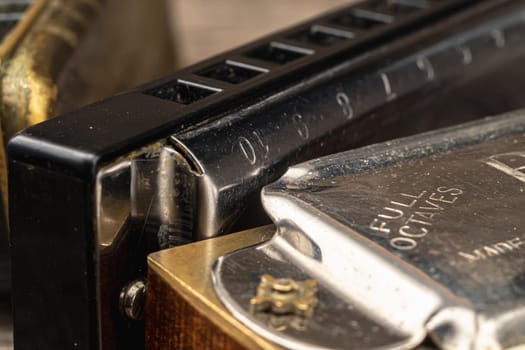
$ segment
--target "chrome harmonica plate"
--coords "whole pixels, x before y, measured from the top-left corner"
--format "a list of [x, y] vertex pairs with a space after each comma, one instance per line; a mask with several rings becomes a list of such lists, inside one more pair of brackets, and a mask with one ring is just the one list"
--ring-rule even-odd
[[[215, 288], [223, 302], [238, 318], [261, 334], [288, 348], [406, 349], [416, 346], [428, 335], [441, 349], [502, 349], [525, 343], [525, 241], [523, 211], [525, 204], [525, 113], [521, 111], [515, 113], [322, 158], [294, 166], [277, 182], [264, 188], [262, 198], [265, 208], [277, 226], [277, 232], [272, 240], [262, 245], [234, 252], [219, 259], [213, 273]], [[257, 313], [250, 304], [265, 273], [275, 279], [312, 280], [317, 281], [317, 294], [313, 312], [306, 316], [274, 311], [271, 307]]]

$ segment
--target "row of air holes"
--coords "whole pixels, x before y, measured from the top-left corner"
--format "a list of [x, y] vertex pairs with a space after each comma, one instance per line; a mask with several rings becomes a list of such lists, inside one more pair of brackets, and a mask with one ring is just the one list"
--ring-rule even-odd
[[[329, 46], [345, 40], [354, 38], [357, 32], [362, 32], [375, 27], [393, 22], [395, 15], [404, 14], [423, 9], [427, 6], [426, 0], [379, 0], [368, 3], [363, 7], [351, 10], [328, 21], [333, 27], [315, 24], [309, 28], [285, 37], [292, 42], [313, 44], [319, 46]], [[181, 80], [177, 81], [147, 92], [150, 95], [182, 104], [187, 105], [221, 91], [222, 90]], [[269, 70], [250, 65], [228, 60], [195, 72], [194, 74], [215, 80], [236, 84], [244, 82], [268, 71]], [[245, 56], [259, 60], [276, 64], [283, 65], [307, 55], [312, 54], [313, 50], [306, 49], [276, 42], [272, 42], [242, 54]]]

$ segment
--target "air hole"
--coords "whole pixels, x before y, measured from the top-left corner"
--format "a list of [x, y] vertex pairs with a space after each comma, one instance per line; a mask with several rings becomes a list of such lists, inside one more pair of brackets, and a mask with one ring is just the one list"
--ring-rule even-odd
[[317, 25], [313, 26], [300, 32], [294, 34], [289, 37], [289, 39], [300, 42], [311, 43], [318, 45], [324, 46], [328, 46], [350, 38], [354, 37], [353, 33], [349, 32], [326, 27]]
[[380, 17], [375, 18], [366, 15], [363, 11], [353, 10], [353, 11], [341, 15], [331, 20], [331, 23], [346, 27], [365, 30], [370, 29], [377, 26], [382, 25], [389, 22], [389, 21]]
[[406, 0], [379, 0], [366, 7], [380, 12], [397, 15], [402, 15], [410, 13], [419, 10], [423, 9], [427, 6], [426, 1]]
[[312, 53], [302, 49], [288, 47], [277, 43], [270, 43], [255, 49], [244, 54], [249, 57], [255, 58], [261, 60], [279, 64], [285, 64], [292, 61], [296, 60], [302, 57]]
[[219, 91], [211, 88], [195, 85], [180, 81], [167, 84], [161, 87], [150, 90], [146, 94], [163, 99], [172, 101], [178, 103], [187, 105], [211, 95]]
[[264, 72], [264, 70], [259, 69], [252, 67], [230, 62], [223, 62], [204, 69], [194, 74], [217, 80], [224, 81], [234, 84], [241, 83], [254, 77]]

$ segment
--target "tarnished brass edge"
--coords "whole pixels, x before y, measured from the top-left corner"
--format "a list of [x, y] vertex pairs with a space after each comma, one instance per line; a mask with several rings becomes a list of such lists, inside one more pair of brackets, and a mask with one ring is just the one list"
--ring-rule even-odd
[[[9, 33], [5, 36], [0, 45], [0, 63], [2, 79], [4, 74], [3, 64], [16, 49], [40, 14], [48, 4], [49, 0], [36, 0], [29, 8], [21, 19]], [[4, 212], [4, 216], [6, 219], [6, 225], [8, 225], [8, 191], [7, 156], [5, 147], [7, 139], [5, 140], [3, 129], [0, 123], [0, 189], [2, 196], [2, 201]]]
[[63, 65], [71, 55], [88, 27], [89, 18], [85, 17], [78, 8], [87, 5], [93, 10], [93, 14], [85, 14], [90, 17], [98, 15], [101, 6], [97, 0], [78, 0], [72, 1], [56, 0], [46, 2], [48, 5], [31, 27], [16, 48], [2, 64], [3, 79], [2, 84], [2, 121], [4, 136], [8, 139], [18, 131], [28, 126], [45, 120], [53, 115], [57, 92], [56, 82], [59, 67]]
[[267, 226], [224, 236], [162, 251], [151, 254], [148, 258], [148, 267], [165, 280], [167, 284], [199, 312], [204, 315], [225, 333], [232, 337], [236, 341], [248, 349], [277, 350], [282, 348], [262, 338], [235, 318], [223, 305], [216, 295], [211, 280], [211, 267], [216, 259], [229, 252], [268, 240], [273, 236], [275, 229], [273, 225]]
[[[29, 126], [46, 120], [53, 116], [57, 94], [56, 78], [53, 74], [53, 69], [61, 65], [71, 54], [87, 28], [89, 19], [77, 10], [82, 5], [88, 5], [96, 12], [100, 11], [100, 0], [77, 0], [73, 1], [49, 0], [38, 0], [29, 8], [28, 12], [0, 47], [1, 73], [1, 108], [0, 112], [3, 137], [3, 141], [7, 142], [15, 133]], [[0, 158], [0, 188], [7, 219], [8, 198], [7, 167], [4, 142], [2, 148]], [[71, 28], [72, 21], [78, 25], [75, 29]]]
[[10, 55], [20, 42], [38, 16], [45, 7], [48, 4], [49, 0], [36, 0], [29, 8], [26, 13], [23, 17], [15, 26], [5, 37], [0, 45], [0, 63]]

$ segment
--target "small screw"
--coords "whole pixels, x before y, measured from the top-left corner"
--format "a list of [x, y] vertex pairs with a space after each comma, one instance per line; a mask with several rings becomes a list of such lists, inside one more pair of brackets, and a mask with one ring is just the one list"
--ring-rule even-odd
[[297, 281], [290, 278], [275, 278], [267, 274], [261, 275], [261, 280], [257, 290], [257, 295], [250, 299], [251, 313], [264, 312], [268, 311], [275, 315], [293, 314], [306, 317], [311, 317], [314, 309], [318, 302], [316, 295], [317, 291], [317, 282], [314, 280]]
[[146, 299], [146, 285], [143, 279], [139, 279], [131, 282], [124, 287], [121, 291], [119, 297], [119, 308], [122, 315], [127, 319], [135, 321], [143, 319], [145, 301]]

